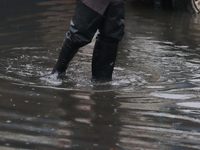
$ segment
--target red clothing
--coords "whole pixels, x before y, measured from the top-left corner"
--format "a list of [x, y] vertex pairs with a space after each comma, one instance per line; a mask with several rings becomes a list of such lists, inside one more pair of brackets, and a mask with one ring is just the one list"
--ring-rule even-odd
[[109, 4], [114, 4], [112, 5], [117, 4], [122, 2], [125, 0], [81, 0], [83, 3], [95, 11], [102, 15], [106, 12], [105, 11]]

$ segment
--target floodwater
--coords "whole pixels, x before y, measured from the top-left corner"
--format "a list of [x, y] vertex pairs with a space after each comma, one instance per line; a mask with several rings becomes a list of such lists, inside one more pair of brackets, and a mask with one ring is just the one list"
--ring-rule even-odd
[[61, 0], [57, 1], [51, 0], [1, 0], [0, 5], [0, 109], [0, 150], [62, 150], [66, 149], [81, 150], [191, 150], [200, 149], [200, 49], [200, 15], [194, 15], [182, 12], [174, 12], [170, 10], [158, 10], [141, 8], [128, 4], [126, 11], [126, 34], [120, 46], [112, 82], [100, 83], [91, 82], [91, 62], [93, 42], [81, 49], [70, 64], [66, 78], [62, 79], [49, 78], [45, 76], [50, 73], [58, 56], [60, 48], [74, 10], [75, 0]]

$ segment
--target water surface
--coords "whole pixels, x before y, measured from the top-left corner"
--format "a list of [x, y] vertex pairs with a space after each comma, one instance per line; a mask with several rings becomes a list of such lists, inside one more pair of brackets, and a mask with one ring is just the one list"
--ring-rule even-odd
[[173, 150], [200, 149], [200, 68], [200, 15], [194, 15], [183, 12], [179, 13], [166, 10], [157, 10], [141, 8], [128, 3], [126, 11], [126, 34], [120, 45], [115, 70], [113, 76], [113, 81], [105, 83], [97, 83], [91, 82], [91, 60], [94, 42], [80, 49], [71, 63], [64, 79], [49, 78], [45, 75], [50, 73], [56, 61], [65, 34], [69, 27], [69, 23], [74, 12], [75, 0], [62, 0], [58, 1], [46, 0], [27, 1], [23, 0], [16, 1], [12, 0], [7, 1], [3, 0], [0, 4], [0, 16], [1, 20], [0, 33], [0, 101], [0, 149], [7, 150], [29, 149], [38, 150], [60, 150], [64, 149], [97, 150], [137, 150], [141, 149], [150, 150]]

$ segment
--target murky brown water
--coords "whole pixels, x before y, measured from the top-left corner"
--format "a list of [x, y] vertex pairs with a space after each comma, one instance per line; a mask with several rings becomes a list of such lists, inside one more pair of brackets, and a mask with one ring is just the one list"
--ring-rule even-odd
[[158, 11], [151, 9], [138, 8], [127, 4], [126, 23], [126, 35], [121, 43], [112, 83], [91, 83], [91, 60], [93, 43], [81, 49], [71, 63], [66, 78], [62, 80], [50, 79], [44, 76], [50, 73], [57, 57], [70, 20], [73, 13], [75, 0], [62, 0], [58, 1], [44, 0], [27, 1], [23, 0], [1, 0], [0, 5], [0, 44], [0, 119], [0, 150], [21, 150], [25, 149], [42, 150], [60, 150], [64, 149], [91, 150], [173, 150], [200, 149], [200, 33], [200, 15], [193, 15], [186, 13], [178, 13], [170, 11]]

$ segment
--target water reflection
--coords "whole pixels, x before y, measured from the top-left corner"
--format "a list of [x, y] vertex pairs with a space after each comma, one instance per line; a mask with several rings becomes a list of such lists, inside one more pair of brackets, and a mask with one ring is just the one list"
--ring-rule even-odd
[[64, 120], [68, 120], [72, 121], [73, 126], [72, 130], [73, 134], [70, 138], [72, 141], [72, 147], [76, 147], [80, 149], [119, 149], [118, 142], [118, 134], [120, 129], [119, 124], [120, 124], [119, 119], [119, 115], [117, 111], [119, 104], [115, 99], [116, 93], [111, 92], [105, 93], [93, 93], [90, 95], [86, 93], [75, 93], [68, 97], [66, 97], [66, 94], [62, 95], [66, 98], [60, 103], [61, 109], [62, 107], [66, 114], [59, 116]]

